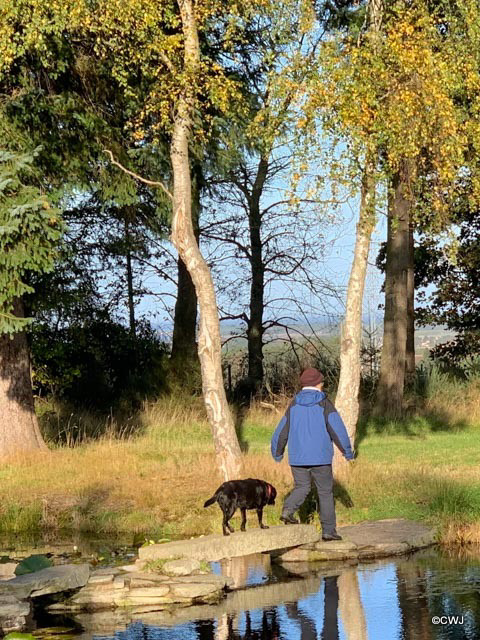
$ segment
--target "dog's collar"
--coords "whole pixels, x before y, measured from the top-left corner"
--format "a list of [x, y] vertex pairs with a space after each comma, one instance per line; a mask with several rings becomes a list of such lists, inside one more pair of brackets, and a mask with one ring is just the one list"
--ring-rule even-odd
[[267, 498], [269, 499], [271, 497], [272, 493], [272, 487], [268, 482], [267, 485]]

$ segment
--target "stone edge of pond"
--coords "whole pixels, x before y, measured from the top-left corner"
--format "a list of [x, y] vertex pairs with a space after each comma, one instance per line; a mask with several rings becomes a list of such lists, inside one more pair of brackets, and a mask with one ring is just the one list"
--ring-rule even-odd
[[[186, 551], [183, 557], [173, 557], [167, 553], [168, 542], [163, 548], [164, 560], [160, 560], [160, 573], [144, 572], [145, 561], [140, 554], [136, 563], [120, 567], [91, 570], [89, 565], [59, 565], [10, 580], [0, 582], [0, 629], [3, 633], [24, 629], [31, 607], [30, 599], [49, 593], [59, 593], [76, 589], [75, 593], [63, 601], [50, 605], [49, 611], [60, 613], [134, 608], [139, 614], [181, 607], [219, 602], [223, 597], [226, 589], [232, 587], [231, 579], [203, 571], [201, 561], [191, 556], [187, 551], [196, 545], [212, 547], [213, 540], [198, 538], [183, 542], [182, 549]], [[350, 563], [405, 554], [435, 544], [435, 531], [422, 523], [401, 519], [378, 520], [338, 528], [344, 539], [340, 541], [323, 542], [313, 525], [294, 525], [286, 527], [274, 527], [264, 539], [263, 544], [270, 547], [272, 561], [283, 564], [294, 563], [339, 561]], [[253, 529], [249, 535], [239, 534], [234, 549], [238, 551], [250, 537], [258, 541], [263, 532]], [[283, 542], [287, 540], [292, 546], [281, 549], [272, 548], [274, 538]]]
[[353, 525], [340, 527], [338, 531], [344, 539], [340, 541], [333, 541], [325, 542], [321, 540], [316, 542], [299, 546], [293, 549], [280, 550], [272, 555], [272, 560], [279, 563], [302, 562], [371, 560], [406, 554], [436, 544], [436, 531], [419, 522], [402, 519], [383, 519], [385, 520], [368, 521]]

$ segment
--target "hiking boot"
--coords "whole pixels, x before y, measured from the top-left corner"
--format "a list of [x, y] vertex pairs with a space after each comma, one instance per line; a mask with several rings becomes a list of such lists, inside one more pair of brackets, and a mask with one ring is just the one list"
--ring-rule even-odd
[[289, 524], [299, 524], [299, 521], [291, 515], [283, 515], [280, 517], [280, 521], [284, 522], [286, 525]]
[[334, 534], [323, 534], [322, 536], [322, 540], [325, 541], [338, 541], [342, 540], [342, 537], [336, 533], [332, 533]]

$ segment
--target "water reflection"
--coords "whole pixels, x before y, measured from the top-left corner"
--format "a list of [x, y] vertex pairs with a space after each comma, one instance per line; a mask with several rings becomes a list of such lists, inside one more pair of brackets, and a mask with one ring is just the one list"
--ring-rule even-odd
[[[410, 558], [355, 567], [297, 566], [283, 569], [270, 567], [267, 556], [244, 559], [236, 563], [223, 563], [223, 568], [234, 580], [237, 585], [254, 584], [260, 585], [233, 591], [219, 605], [206, 605], [153, 613], [102, 612], [77, 616], [85, 631], [85, 637], [112, 637], [119, 640], [247, 640], [480, 640], [480, 553], [465, 557], [430, 550]], [[444, 624], [433, 624], [434, 616], [458, 616], [457, 620], [445, 619]], [[265, 579], [272, 580], [272, 571], [276, 580], [265, 585]]]

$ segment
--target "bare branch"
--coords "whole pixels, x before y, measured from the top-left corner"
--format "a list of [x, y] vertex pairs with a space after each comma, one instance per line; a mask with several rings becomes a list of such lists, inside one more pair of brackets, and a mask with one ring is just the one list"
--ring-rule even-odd
[[139, 175], [123, 166], [122, 164], [115, 160], [112, 151], [108, 149], [104, 149], [104, 152], [108, 154], [112, 163], [123, 171], [137, 180], [141, 182], [150, 186], [159, 187], [168, 195], [171, 200], [173, 200], [173, 195], [162, 182], [149, 180]]

